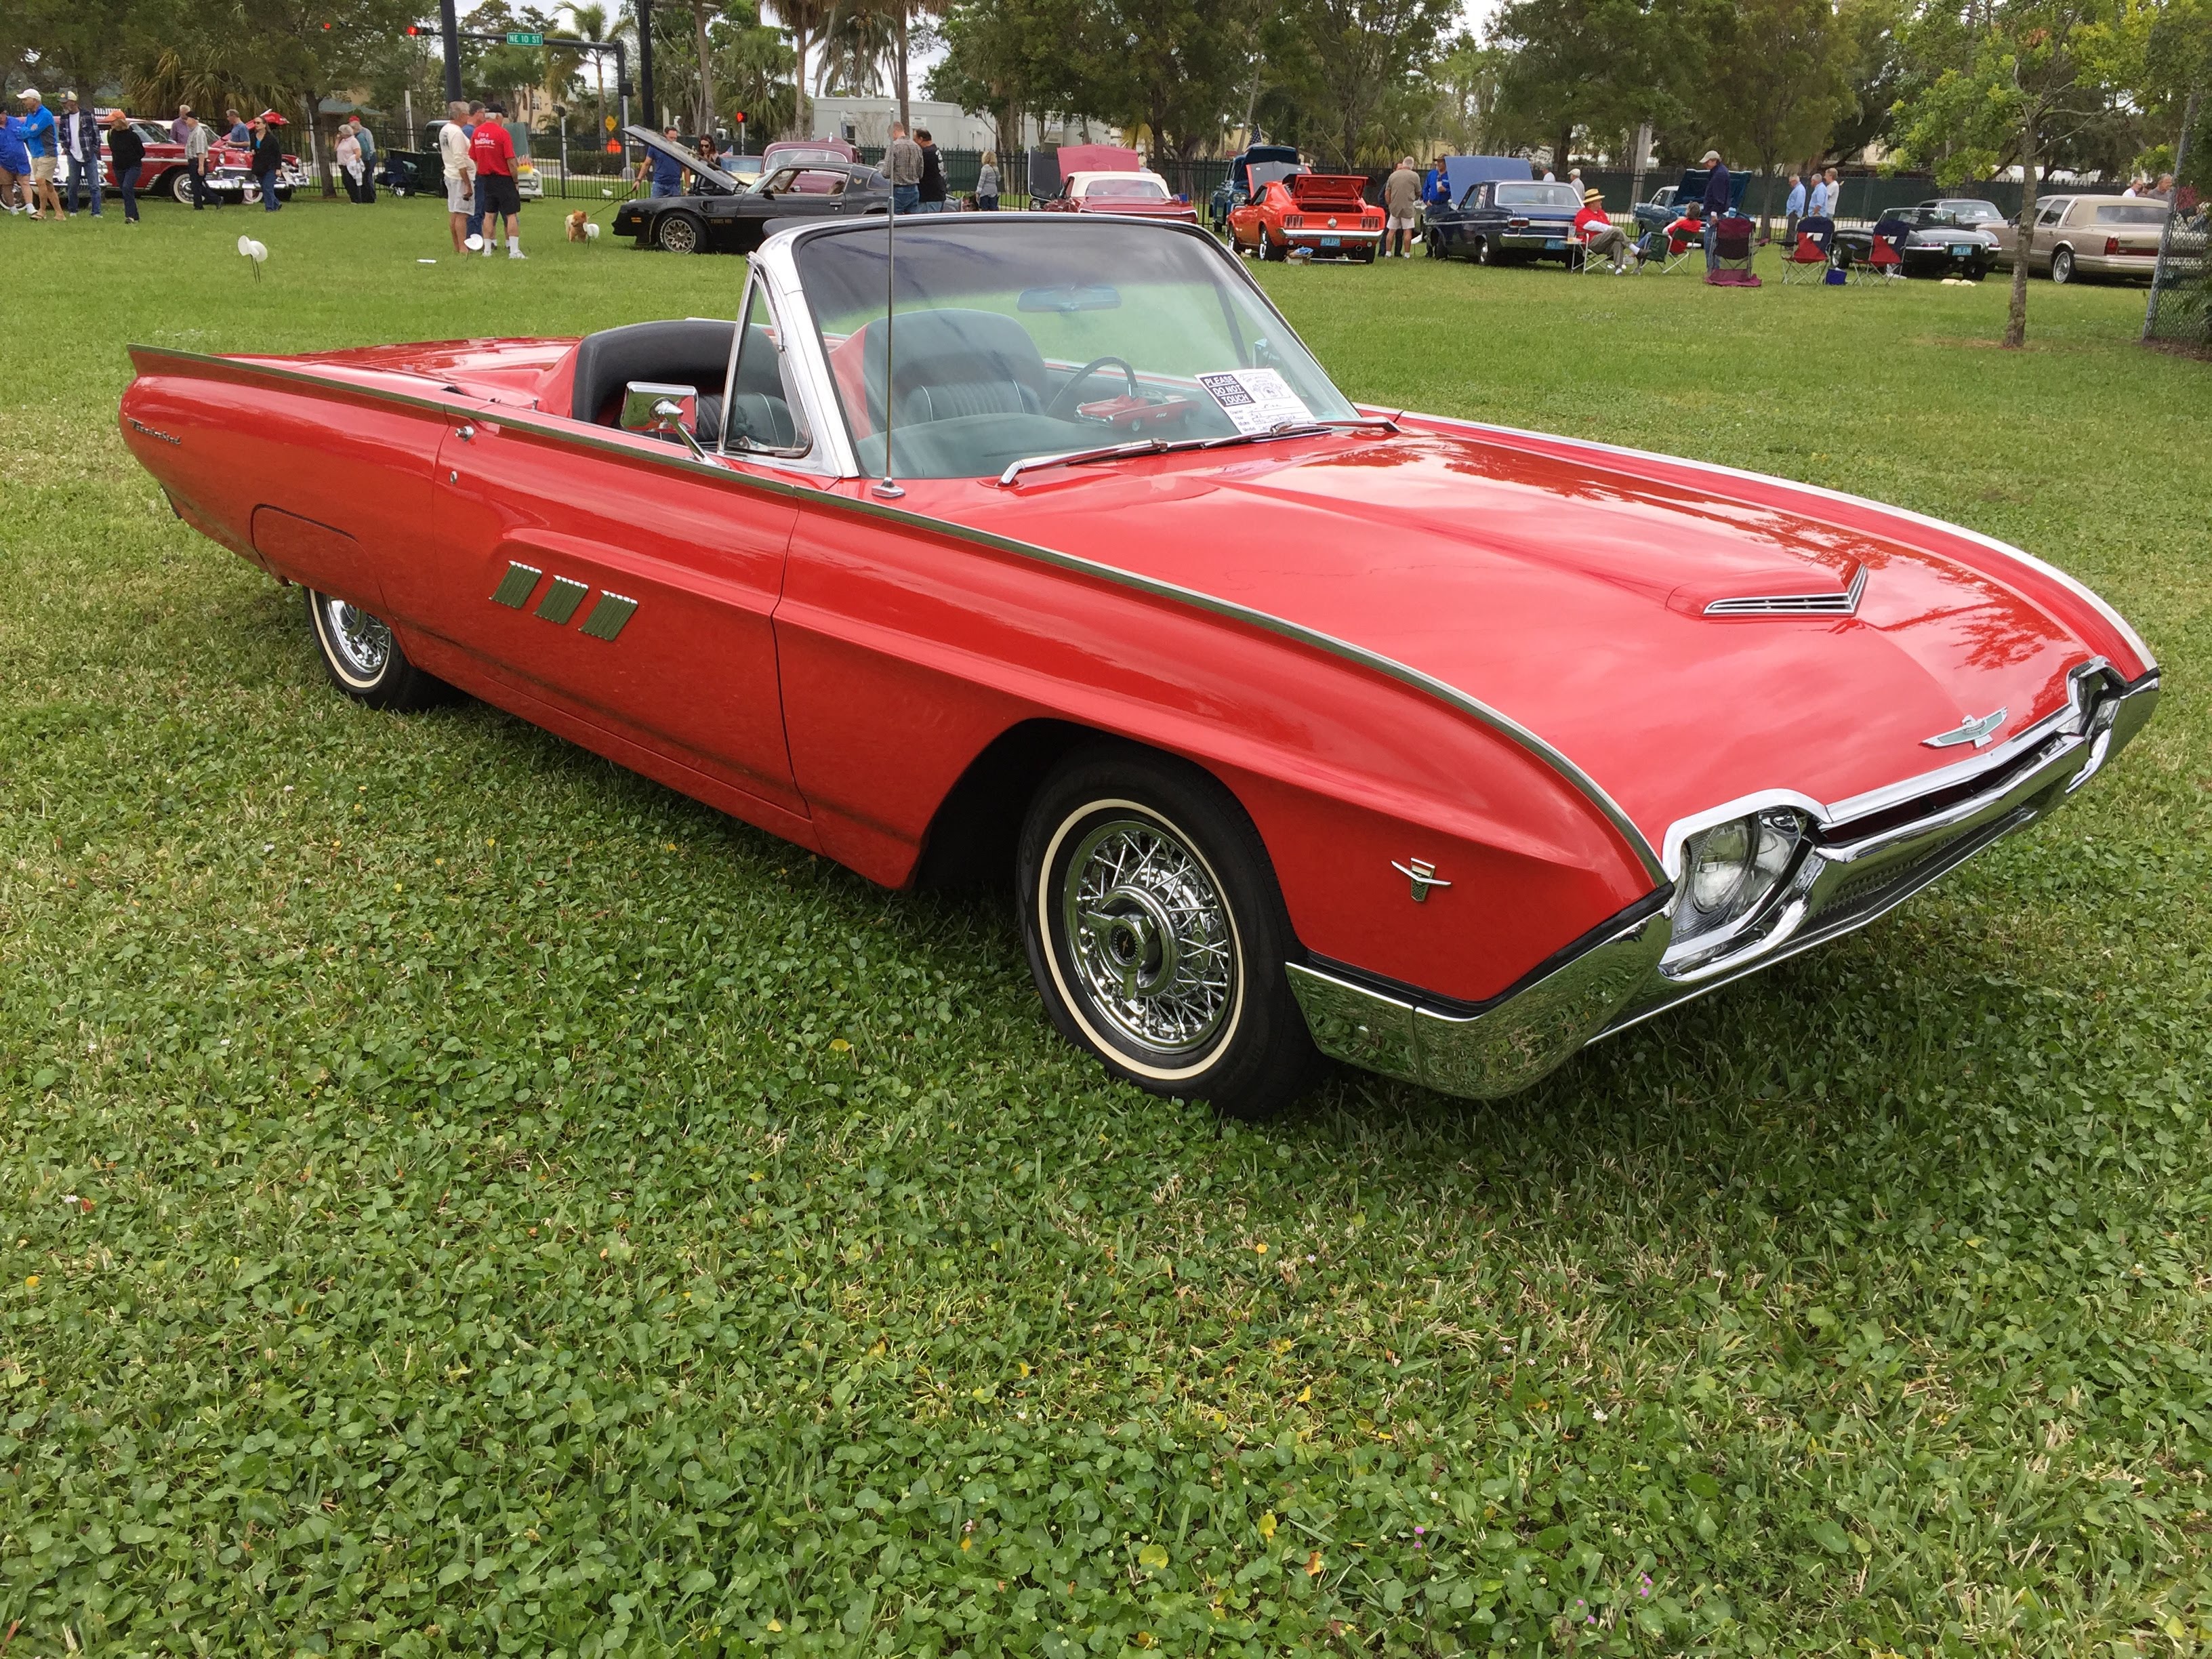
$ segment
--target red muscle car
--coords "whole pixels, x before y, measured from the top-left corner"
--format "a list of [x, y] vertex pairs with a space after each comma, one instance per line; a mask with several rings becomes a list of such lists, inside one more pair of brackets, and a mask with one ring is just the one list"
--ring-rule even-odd
[[[1365, 177], [1356, 175], [1329, 175], [1297, 172], [1268, 181], [1250, 199], [1231, 209], [1228, 220], [1232, 246], [1268, 260], [1286, 258], [1294, 249], [1304, 249], [1314, 257], [1372, 263], [1384, 235], [1383, 210], [1364, 202]], [[1256, 166], [1252, 171], [1255, 181], [1269, 168]]]
[[474, 340], [258, 357], [136, 347], [121, 434], [185, 522], [305, 592], [313, 636], [336, 686], [371, 707], [411, 709], [462, 690], [890, 886], [965, 875], [1011, 881], [1036, 983], [1057, 1027], [1127, 1080], [1257, 1115], [1297, 1095], [1320, 1051], [1462, 1096], [1518, 1090], [1599, 1037], [1868, 921], [2081, 788], [2150, 716], [2160, 671], [2123, 618], [2058, 569], [1975, 532], [1809, 485], [1572, 439], [1354, 406], [1238, 264], [1200, 229], [1084, 216], [975, 215], [782, 228], [755, 255], [735, 322], [672, 319], [563, 339]]

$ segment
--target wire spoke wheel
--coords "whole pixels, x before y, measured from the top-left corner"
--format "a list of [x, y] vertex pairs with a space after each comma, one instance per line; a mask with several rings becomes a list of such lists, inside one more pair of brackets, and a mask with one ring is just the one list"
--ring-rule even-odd
[[1088, 830], [1068, 858], [1060, 883], [1063, 933], [1078, 989], [1099, 1018], [1119, 1036], [1162, 1057], [1188, 1056], [1203, 1049], [1218, 1033], [1237, 998], [1238, 963], [1226, 904], [1209, 871], [1194, 852], [1156, 823], [1120, 817]]
[[353, 677], [366, 684], [377, 680], [391, 657], [393, 640], [389, 627], [380, 620], [343, 600], [330, 596], [319, 596], [319, 602], [323, 610], [324, 634], [333, 653]]

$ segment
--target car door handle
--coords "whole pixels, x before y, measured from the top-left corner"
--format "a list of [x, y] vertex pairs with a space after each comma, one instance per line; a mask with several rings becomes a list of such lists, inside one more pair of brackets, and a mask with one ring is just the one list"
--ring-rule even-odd
[[471, 441], [476, 434], [476, 429], [472, 424], [465, 423], [458, 428], [455, 434], [459, 440], [465, 442]]

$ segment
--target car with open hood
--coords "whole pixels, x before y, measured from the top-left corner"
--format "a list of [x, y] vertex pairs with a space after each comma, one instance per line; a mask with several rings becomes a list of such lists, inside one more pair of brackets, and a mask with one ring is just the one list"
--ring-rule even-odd
[[732, 319], [649, 321], [570, 338], [474, 339], [267, 356], [136, 346], [120, 435], [186, 523], [304, 593], [311, 639], [337, 690], [392, 711], [466, 692], [891, 887], [970, 878], [1006, 884], [1049, 1018], [1119, 1078], [1255, 1115], [1296, 1097], [1322, 1053], [1467, 1097], [1520, 1090], [1596, 1041], [1864, 924], [2083, 791], [2150, 717], [2160, 679], [2150, 651], [2110, 605], [2050, 563], [1972, 531], [1813, 485], [1592, 441], [1358, 405], [1339, 389], [1244, 268], [1201, 228], [1105, 216], [999, 214], [782, 226], [761, 246]]
[[1249, 169], [1253, 189], [1252, 198], [1230, 212], [1228, 224], [1230, 245], [1263, 260], [1285, 260], [1295, 253], [1305, 258], [1370, 263], [1375, 260], [1385, 231], [1382, 210], [1364, 199], [1369, 180], [1363, 175], [1328, 175], [1278, 163], [1259, 163]]
[[612, 235], [635, 238], [637, 246], [680, 253], [750, 253], [771, 230], [789, 223], [888, 215], [890, 198], [888, 178], [864, 163], [848, 161], [825, 145], [766, 156], [757, 177], [740, 177], [641, 125], [624, 128], [627, 137], [649, 150], [674, 158], [685, 168], [690, 188], [673, 197], [633, 198], [618, 207], [611, 225]]
[[1296, 170], [1300, 165], [1300, 153], [1295, 146], [1274, 144], [1251, 144], [1231, 159], [1227, 172], [1209, 198], [1208, 221], [1216, 231], [1225, 234], [1231, 210], [1249, 200], [1254, 191], [1249, 171], [1253, 165], [1272, 164]]
[[1583, 205], [1581, 192], [1571, 184], [1515, 179], [1486, 179], [1469, 185], [1454, 202], [1430, 209], [1424, 226], [1428, 252], [1434, 257], [1463, 258], [1481, 264], [1524, 264], [1540, 258], [1556, 258], [1571, 264], [1579, 263], [1581, 245], [1573, 223]]

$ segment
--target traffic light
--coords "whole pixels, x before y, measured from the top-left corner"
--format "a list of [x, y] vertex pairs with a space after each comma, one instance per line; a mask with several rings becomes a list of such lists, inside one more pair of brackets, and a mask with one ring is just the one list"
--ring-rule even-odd
[[745, 112], [742, 111], [735, 112], [734, 119], [736, 124], [741, 126], [744, 125], [747, 118]]
[[405, 27], [405, 33], [410, 37], [421, 36], [428, 32], [422, 26], [410, 24]]

